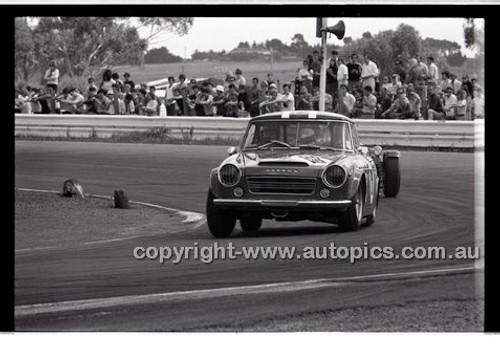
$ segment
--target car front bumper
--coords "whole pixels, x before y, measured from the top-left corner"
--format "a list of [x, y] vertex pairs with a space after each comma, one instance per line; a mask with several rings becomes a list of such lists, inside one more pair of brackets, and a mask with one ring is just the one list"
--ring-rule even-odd
[[353, 202], [350, 200], [303, 200], [299, 201], [295, 200], [266, 200], [244, 199], [220, 199], [220, 198], [213, 201], [216, 206], [231, 208], [283, 208], [281, 209], [300, 208], [310, 209], [317, 208], [324, 208], [326, 209], [331, 208], [340, 209], [349, 207]]

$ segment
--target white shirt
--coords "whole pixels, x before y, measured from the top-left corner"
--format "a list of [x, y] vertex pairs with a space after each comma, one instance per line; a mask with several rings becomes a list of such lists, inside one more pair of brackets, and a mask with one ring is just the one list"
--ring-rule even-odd
[[448, 117], [449, 116], [454, 116], [455, 114], [455, 113], [454, 109], [451, 109], [451, 106], [456, 104], [457, 102], [457, 97], [453, 94], [452, 93], [449, 97], [445, 96], [445, 104], [443, 107]]
[[293, 94], [290, 92], [287, 94], [278, 94], [277, 100], [283, 103], [283, 111], [295, 111], [295, 102]]
[[343, 98], [344, 105], [346, 106], [349, 112], [352, 112], [354, 108], [354, 106], [356, 102], [356, 98], [351, 94], [347, 92], [345, 96]]
[[347, 85], [348, 83], [348, 69], [346, 65], [342, 63], [341, 63], [338, 68], [337, 75], [338, 85], [341, 86], [342, 84]]
[[361, 77], [363, 78], [369, 76], [376, 77], [379, 75], [379, 71], [377, 66], [373, 61], [369, 60], [370, 61], [366, 64], [363, 64], [362, 67]]
[[437, 82], [439, 78], [438, 68], [434, 62], [432, 62], [429, 66], [429, 72], [430, 80], [434, 82]]
[[52, 84], [57, 85], [58, 83], [59, 75], [59, 71], [57, 68], [52, 71], [51, 71], [50, 67], [46, 72], [44, 76], [45, 79], [47, 84]]
[[484, 98], [477, 96], [475, 96], [474, 100], [473, 98], [474, 116], [476, 118], [484, 118], [484, 108], [485, 102]]

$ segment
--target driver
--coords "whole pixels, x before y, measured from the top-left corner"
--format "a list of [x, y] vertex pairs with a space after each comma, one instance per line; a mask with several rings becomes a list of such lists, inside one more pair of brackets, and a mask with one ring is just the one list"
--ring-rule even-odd
[[315, 133], [313, 129], [308, 127], [306, 127], [300, 129], [299, 138], [299, 144], [310, 144], [315, 143]]

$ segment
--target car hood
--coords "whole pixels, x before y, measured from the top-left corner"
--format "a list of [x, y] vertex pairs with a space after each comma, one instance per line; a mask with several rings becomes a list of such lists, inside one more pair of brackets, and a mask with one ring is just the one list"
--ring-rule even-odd
[[322, 150], [317, 151], [305, 150], [283, 150], [279, 149], [274, 151], [269, 150], [254, 152], [242, 152], [241, 157], [244, 167], [252, 167], [256, 166], [263, 167], [283, 166], [294, 167], [323, 167], [330, 164], [345, 159], [353, 154], [340, 151]]

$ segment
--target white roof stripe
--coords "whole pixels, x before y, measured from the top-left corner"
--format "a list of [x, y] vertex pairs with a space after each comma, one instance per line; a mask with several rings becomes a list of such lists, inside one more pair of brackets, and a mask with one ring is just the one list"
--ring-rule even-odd
[[311, 111], [310, 113], [309, 111], [308, 118], [316, 119], [317, 113], [316, 111]]
[[290, 112], [284, 112], [281, 117], [285, 119], [291, 118], [290, 117]]

